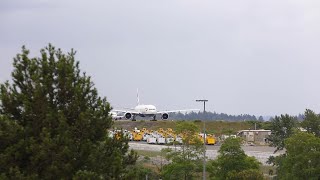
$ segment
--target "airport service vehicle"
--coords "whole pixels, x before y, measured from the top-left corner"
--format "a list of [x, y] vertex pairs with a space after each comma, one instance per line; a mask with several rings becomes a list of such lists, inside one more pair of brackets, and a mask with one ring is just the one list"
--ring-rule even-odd
[[114, 132], [110, 130], [108, 132], [108, 136], [109, 138], [113, 138], [114, 136]]
[[160, 137], [157, 138], [157, 143], [160, 144], [166, 144], [166, 138], [160, 136]]
[[147, 141], [148, 138], [152, 137], [152, 135], [147, 133], [146, 132], [143, 136], [143, 140], [142, 138], [143, 141]]
[[176, 137], [175, 141], [180, 144], [184, 143], [183, 142], [183, 138], [178, 136], [179, 137]]
[[216, 140], [214, 136], [210, 134], [208, 134], [206, 138], [206, 144], [208, 145], [212, 145], [216, 144]]
[[156, 116], [159, 115], [161, 116], [161, 119], [165, 120], [169, 118], [169, 113], [176, 112], [182, 112], [195, 111], [199, 111], [199, 109], [191, 109], [179, 110], [161, 111], [157, 111], [156, 107], [153, 105], [144, 105], [140, 104], [139, 99], [139, 94], [137, 89], [137, 105], [135, 108], [128, 110], [113, 110], [113, 112], [119, 112], [124, 113], [124, 116], [122, 116], [126, 119], [130, 119], [133, 121], [135, 121], [137, 116], [144, 117], [152, 117], [155, 122], [156, 120]]
[[132, 133], [133, 137], [133, 140], [136, 141], [141, 141], [143, 138], [143, 133], [141, 132], [134, 132]]
[[157, 138], [153, 137], [150, 137], [147, 139], [147, 143], [150, 144], [156, 144], [157, 142]]
[[[108, 136], [112, 138], [120, 139], [122, 135], [132, 141], [145, 141], [149, 144], [182, 144], [183, 142], [183, 138], [184, 138], [183, 134], [175, 134], [175, 133], [171, 128], [167, 128], [167, 130], [160, 128], [156, 131], [150, 130], [146, 130], [148, 129], [144, 128], [141, 130], [135, 127], [132, 131], [115, 129], [116, 130], [109, 130], [108, 132]], [[200, 141], [202, 144], [204, 141], [203, 137], [205, 136], [205, 144], [210, 145], [215, 145], [216, 143], [216, 139], [214, 135], [212, 134], [206, 134], [200, 133], [198, 134], [194, 134], [194, 139], [190, 141], [190, 145], [191, 144], [195, 143], [195, 141]]]
[[174, 138], [172, 137], [167, 137], [166, 139], [166, 143], [168, 143], [169, 144], [174, 142]]

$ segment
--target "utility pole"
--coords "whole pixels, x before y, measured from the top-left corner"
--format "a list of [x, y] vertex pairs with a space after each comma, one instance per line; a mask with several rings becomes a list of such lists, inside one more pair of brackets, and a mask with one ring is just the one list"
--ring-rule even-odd
[[[204, 145], [203, 160], [203, 180], [207, 179], [206, 178], [206, 146], [205, 131], [206, 131], [205, 126], [205, 119], [202, 121], [204, 121], [203, 126], [203, 137]], [[203, 110], [204, 116], [206, 111], [205, 108], [206, 102], [208, 102], [208, 100], [204, 99], [198, 99], [200, 100], [196, 100], [196, 102], [203, 102], [204, 104], [204, 112]]]

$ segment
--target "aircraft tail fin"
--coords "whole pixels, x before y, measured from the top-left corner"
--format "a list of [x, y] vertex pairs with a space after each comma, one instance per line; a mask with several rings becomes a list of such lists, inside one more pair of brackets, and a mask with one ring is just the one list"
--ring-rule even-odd
[[139, 96], [139, 92], [137, 87], [137, 105], [140, 105]]

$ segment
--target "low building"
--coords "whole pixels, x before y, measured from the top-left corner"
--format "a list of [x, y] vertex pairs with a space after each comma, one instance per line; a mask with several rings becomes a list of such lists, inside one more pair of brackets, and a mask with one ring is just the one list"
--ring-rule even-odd
[[269, 144], [268, 140], [268, 136], [271, 135], [271, 130], [267, 130], [261, 129], [259, 130], [244, 130], [238, 131], [237, 136], [242, 138], [248, 143], [253, 143], [259, 145], [265, 145]]

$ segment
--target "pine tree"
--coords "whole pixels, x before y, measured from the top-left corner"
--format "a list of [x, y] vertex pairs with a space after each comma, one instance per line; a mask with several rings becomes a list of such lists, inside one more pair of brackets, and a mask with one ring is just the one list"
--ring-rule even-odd
[[304, 119], [301, 124], [303, 128], [305, 128], [309, 133], [313, 133], [315, 136], [320, 137], [320, 115], [315, 113], [315, 112], [309, 109], [306, 109], [304, 116]]
[[[72, 50], [66, 54], [50, 45], [41, 51], [41, 56], [37, 58], [29, 58], [29, 50], [23, 47], [22, 52], [15, 57], [13, 64], [12, 81], [0, 85], [0, 166], [0, 177], [35, 179], [70, 179], [74, 177], [79, 177], [119, 178], [125, 171], [127, 165], [134, 164], [136, 157], [134, 152], [127, 154], [128, 149], [127, 140], [123, 138], [116, 142], [107, 136], [107, 128], [111, 127], [112, 122], [109, 112], [111, 108], [106, 99], [99, 96], [90, 77], [80, 71], [79, 64], [75, 59], [76, 52]], [[109, 160], [101, 163], [101, 159]]]
[[275, 153], [276, 152], [280, 150], [283, 150], [284, 146], [284, 142], [285, 140], [293, 135], [297, 129], [297, 119], [294, 117], [287, 114], [279, 116], [275, 116], [271, 121], [271, 125], [270, 127], [271, 131], [271, 135], [269, 137], [269, 139], [271, 142], [270, 146], [276, 147]]

